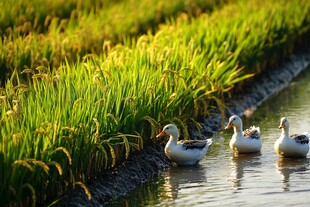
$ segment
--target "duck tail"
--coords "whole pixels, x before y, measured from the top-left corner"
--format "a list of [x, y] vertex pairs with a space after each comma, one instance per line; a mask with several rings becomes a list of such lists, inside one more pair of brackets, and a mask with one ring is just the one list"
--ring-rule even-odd
[[309, 138], [309, 136], [307, 132], [305, 132], [301, 133]]
[[252, 127], [253, 131], [257, 131], [259, 134], [260, 136], [260, 127], [252, 126], [251, 129]]
[[207, 141], [207, 145], [210, 146], [213, 142], [212, 138], [210, 138], [205, 141]]

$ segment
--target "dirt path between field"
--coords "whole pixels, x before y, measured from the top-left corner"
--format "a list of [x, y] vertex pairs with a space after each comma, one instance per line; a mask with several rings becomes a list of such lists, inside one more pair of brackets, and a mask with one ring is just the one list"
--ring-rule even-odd
[[[112, 200], [125, 195], [143, 182], [171, 166], [170, 162], [166, 157], [163, 150], [163, 146], [157, 145], [147, 147], [141, 152], [133, 155], [122, 164], [113, 169], [104, 171], [94, 177], [87, 183], [87, 187], [91, 193], [92, 199], [88, 200], [84, 190], [79, 187], [63, 196], [55, 206], [59, 206], [63, 207], [68, 206], [91, 206], [96, 207], [102, 206]], [[289, 60], [276, 69], [269, 70], [262, 75], [255, 78], [253, 82], [245, 87], [242, 93], [236, 94], [230, 99], [225, 101], [228, 107], [225, 113], [226, 121], [230, 115], [235, 114], [242, 115], [246, 112], [252, 111], [259, 105], [269, 97], [279, 91], [288, 86], [291, 80], [310, 65], [310, 51], [306, 54], [292, 55]], [[219, 111], [214, 111], [212, 117], [201, 120], [202, 129], [200, 129], [201, 134], [207, 137], [212, 137], [213, 134], [221, 130], [222, 120], [221, 115]], [[197, 137], [198, 133], [194, 125], [190, 125], [189, 130], [192, 137]]]

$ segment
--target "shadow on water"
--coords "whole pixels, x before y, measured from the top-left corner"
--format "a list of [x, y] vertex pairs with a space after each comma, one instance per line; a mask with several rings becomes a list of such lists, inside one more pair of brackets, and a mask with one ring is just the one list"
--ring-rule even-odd
[[310, 160], [309, 158], [293, 159], [289, 158], [285, 158], [279, 157], [276, 163], [277, 172], [282, 175], [281, 181], [283, 185], [282, 189], [283, 189], [284, 192], [290, 191], [290, 175], [294, 173], [301, 173], [309, 171], [309, 166]]
[[158, 176], [143, 184], [128, 195], [124, 198], [116, 200], [110, 203], [105, 205], [106, 207], [127, 206], [143, 206], [147, 205], [152, 206], [161, 203], [168, 203], [178, 198], [179, 192], [193, 189], [196, 190], [200, 187], [207, 181], [206, 170], [205, 166], [199, 165], [200, 164], [193, 166], [185, 166], [179, 167], [175, 166], [165, 171], [158, 178]]
[[237, 190], [241, 190], [243, 189], [242, 184], [243, 178], [244, 180], [244, 173], [245, 175], [246, 171], [250, 171], [249, 168], [256, 168], [260, 166], [261, 164], [261, 159], [260, 161], [261, 154], [259, 151], [258, 153], [244, 154], [233, 154], [231, 158], [231, 165], [230, 165], [232, 181], [232, 185], [233, 189]]
[[177, 198], [178, 198], [179, 191], [184, 190], [199, 189], [207, 180], [205, 167], [200, 165], [195, 165], [197, 166], [191, 166], [173, 167], [169, 170], [163, 173], [164, 181], [164, 182], [161, 188], [161, 198], [162, 196], [161, 202], [164, 201], [171, 201]]

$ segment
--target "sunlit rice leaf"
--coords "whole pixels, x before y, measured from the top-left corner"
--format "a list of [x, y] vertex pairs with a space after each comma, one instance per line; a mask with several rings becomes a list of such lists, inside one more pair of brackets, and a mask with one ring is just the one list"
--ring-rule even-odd
[[110, 153], [112, 160], [111, 166], [114, 167], [116, 162], [116, 156], [115, 152], [113, 148], [110, 144], [106, 143], [108, 146], [110, 150]]
[[58, 171], [59, 175], [61, 176], [63, 173], [63, 171], [60, 164], [59, 163], [55, 161], [52, 161], [48, 163], [48, 165], [52, 165], [55, 166]]
[[69, 163], [69, 165], [72, 165], [72, 160], [71, 156], [69, 152], [66, 148], [62, 147], [59, 147], [55, 149], [54, 152], [61, 151], [67, 156]]
[[25, 159], [25, 161], [30, 162], [36, 165], [41, 167], [48, 175], [49, 172], [49, 168], [47, 164], [42, 161], [33, 159]]
[[33, 172], [33, 168], [32, 167], [27, 161], [23, 160], [18, 160], [14, 161], [14, 164], [20, 165], [25, 167], [31, 171], [32, 172]]
[[91, 200], [92, 197], [90, 192], [86, 185], [84, 183], [77, 181], [79, 182], [75, 182], [74, 185], [79, 185], [84, 191], [87, 196], [88, 200]]

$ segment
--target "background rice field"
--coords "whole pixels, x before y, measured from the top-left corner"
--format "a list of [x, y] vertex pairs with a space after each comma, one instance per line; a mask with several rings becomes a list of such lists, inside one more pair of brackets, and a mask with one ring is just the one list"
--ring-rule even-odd
[[[230, 95], [233, 89], [241, 91], [243, 82], [278, 64], [292, 53], [307, 48], [309, 44], [310, 19], [309, 14], [310, 4], [307, 0], [295, 1], [279, 1], [275, 2], [254, 0], [248, 1], [176, 1], [172, 4], [167, 4], [161, 1], [142, 0], [136, 10], [129, 6], [134, 2], [129, 0], [117, 1], [58, 1], [47, 8], [38, 0], [28, 4], [16, 0], [14, 5], [1, 0], [5, 15], [0, 16], [1, 24], [0, 60], [2, 83], [0, 102], [0, 170], [0, 193], [2, 202], [9, 205], [33, 205], [53, 202], [60, 195], [70, 188], [82, 187], [91, 200], [91, 195], [87, 189], [87, 180], [95, 173], [114, 166], [129, 156], [132, 151], [142, 150], [144, 146], [152, 143], [159, 127], [169, 122], [175, 122], [182, 130], [183, 137], [187, 138], [186, 123], [208, 115], [215, 106], [224, 109], [223, 97]], [[25, 13], [23, 19], [9, 12], [19, 10]], [[137, 26], [133, 26], [126, 21], [134, 22]], [[145, 8], [152, 12], [147, 13]]]
[[3, 86], [4, 82], [4, 77], [9, 76], [16, 69], [20, 72], [26, 68], [35, 68], [42, 65], [53, 68], [58, 68], [65, 60], [73, 62], [87, 54], [98, 54], [108, 52], [107, 50], [116, 44], [123, 43], [125, 38], [135, 38], [144, 33], [150, 32], [154, 33], [160, 23], [164, 23], [166, 19], [173, 18], [181, 13], [185, 13], [190, 16], [197, 16], [203, 12], [211, 12], [216, 6], [221, 6], [232, 0], [197, 0], [193, 1], [185, 0], [177, 0], [170, 2], [162, 0], [157, 1], [151, 0], [120, 0], [116, 1], [106, 0], [101, 0], [97, 1], [91, 0], [66, 0], [52, 1], [36, 0], [32, 1], [28, 0], [16, 0], [8, 2], [4, 0], [0, 0], [0, 5], [2, 9], [0, 16], [0, 33], [2, 37], [0, 46], [1, 54], [0, 59], [1, 73], [3, 78], [1, 80]]

